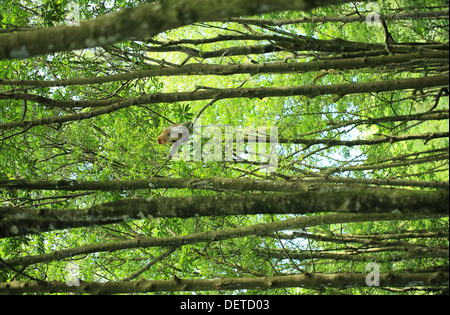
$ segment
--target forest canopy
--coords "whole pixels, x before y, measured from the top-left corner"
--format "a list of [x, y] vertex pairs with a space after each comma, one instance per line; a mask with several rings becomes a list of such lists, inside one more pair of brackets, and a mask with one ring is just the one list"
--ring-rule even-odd
[[[201, 0], [115, 1], [21, 0], [0, 3], [0, 294], [288, 294], [448, 294], [449, 215], [449, 9], [447, 1], [385, 1]], [[183, 123], [183, 130], [170, 126]]]

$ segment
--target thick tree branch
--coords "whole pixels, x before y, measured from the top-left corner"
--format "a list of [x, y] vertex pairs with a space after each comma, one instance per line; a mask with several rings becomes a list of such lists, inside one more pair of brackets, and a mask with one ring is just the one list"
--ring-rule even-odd
[[95, 20], [81, 22], [79, 26], [63, 26], [10, 34], [2, 36], [0, 48], [0, 60], [17, 58], [22, 59], [39, 55], [63, 51], [96, 47], [115, 43], [133, 38], [138, 39], [150, 38], [164, 31], [201, 21], [218, 21], [231, 17], [260, 14], [277, 11], [290, 10], [308, 10], [318, 7], [351, 1], [323, 0], [319, 1], [307, 0], [210, 0], [168, 0], [122, 10], [100, 17]]
[[[104, 283], [94, 282], [82, 282], [80, 286], [68, 286], [64, 281], [53, 281], [44, 283], [15, 281], [7, 283], [0, 283], [0, 294], [14, 294], [56, 292], [74, 292], [82, 294], [106, 294], [160, 292], [193, 291], [243, 290], [263, 290], [294, 287], [317, 289], [322, 289], [326, 287], [337, 288], [367, 288], [366, 278], [368, 273], [306, 273], [295, 275], [268, 277], [206, 279], [185, 279], [175, 278], [171, 280], [148, 280], [108, 282]], [[448, 286], [449, 272], [394, 273], [379, 273], [380, 283], [383, 287], [408, 287], [420, 285], [425, 286]], [[182, 303], [178, 302], [177, 308], [181, 307]]]
[[[74, 85], [101, 84], [117, 81], [121, 81], [158, 76], [212, 75], [222, 75], [224, 76], [236, 74], [288, 73], [293, 72], [306, 73], [304, 72], [327, 70], [333, 69], [338, 70], [344, 70], [386, 66], [392, 64], [406, 63], [412, 60], [424, 60], [428, 58], [437, 59], [449, 59], [449, 51], [428, 51], [422, 50], [414, 53], [386, 56], [364, 57], [346, 59], [326, 60], [322, 60], [306, 62], [290, 62], [292, 63], [279, 62], [260, 64], [220, 65], [196, 63], [188, 64], [178, 67], [155, 67], [155, 69], [131, 72], [112, 75], [70, 79], [49, 81], [41, 80], [16, 80], [0, 79], [0, 85], [24, 86], [37, 87], [66, 86]], [[26, 99], [32, 101], [45, 101], [45, 98], [23, 94], [22, 99]]]
[[449, 212], [449, 196], [447, 191], [374, 190], [370, 191], [355, 190], [351, 191], [307, 192], [292, 194], [257, 194], [237, 196], [206, 196], [171, 198], [140, 199], [120, 200], [109, 203], [96, 205], [86, 209], [61, 209], [57, 210], [45, 209], [38, 210], [27, 208], [0, 207], [0, 237], [14, 236], [32, 233], [100, 224], [116, 223], [136, 219], [145, 219], [157, 217], [187, 217], [256, 214], [299, 214], [329, 212], [354, 213], [415, 213], [446, 216]]
[[[0, 189], [54, 190], [75, 191], [79, 190], [84, 191], [118, 191], [142, 189], [184, 189], [215, 190], [224, 190], [238, 192], [266, 191], [283, 192], [287, 193], [292, 192], [330, 190], [338, 191], [340, 190], [349, 190], [352, 186], [343, 186], [342, 189], [335, 185], [327, 185], [331, 183], [401, 186], [424, 187], [449, 189], [449, 182], [390, 179], [366, 179], [342, 177], [320, 177], [300, 178], [293, 181], [257, 180], [253, 179], [229, 178], [174, 178], [170, 177], [164, 178], [155, 178], [128, 180], [102, 181], [75, 181], [62, 180], [58, 181], [38, 180], [0, 180]], [[325, 184], [318, 186], [317, 183]], [[371, 189], [370, 186], [365, 189]]]
[[5, 99], [9, 98], [31, 100], [50, 107], [70, 108], [77, 107], [103, 107], [103, 108], [91, 111], [65, 116], [51, 117], [33, 121], [22, 121], [0, 124], [0, 130], [6, 130], [14, 128], [29, 128], [34, 126], [86, 119], [115, 111], [129, 106], [156, 103], [169, 103], [212, 99], [247, 98], [284, 97], [289, 96], [302, 95], [310, 97], [315, 97], [320, 95], [333, 94], [342, 96], [347, 94], [372, 93], [384, 92], [408, 89], [421, 89], [429, 87], [444, 86], [448, 85], [449, 75], [437, 75], [428, 77], [363, 83], [351, 84], [319, 85], [321, 86], [312, 85], [302, 86], [285, 87], [239, 88], [196, 90], [192, 92], [166, 93], [156, 93], [143, 95], [139, 97], [122, 100], [114, 99], [90, 101], [59, 101], [34, 95], [13, 93], [0, 93], [0, 99]]

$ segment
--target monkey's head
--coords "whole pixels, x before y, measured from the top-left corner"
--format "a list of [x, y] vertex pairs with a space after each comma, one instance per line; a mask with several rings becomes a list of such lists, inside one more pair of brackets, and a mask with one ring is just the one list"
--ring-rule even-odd
[[159, 136], [157, 140], [158, 140], [158, 144], [166, 144], [167, 142], [164, 138], [163, 136]]
[[[157, 139], [159, 144], [168, 144], [166, 143], [172, 144], [182, 138], [183, 134], [183, 133], [186, 129], [188, 134], [189, 134], [189, 130], [182, 123], [181, 127], [179, 124], [174, 124], [163, 130], [159, 137]], [[184, 128], [184, 130], [182, 129], [180, 130], [179, 128]]]
[[160, 144], [164, 144], [171, 143], [173, 142], [171, 138], [170, 139], [170, 134], [173, 127], [173, 125], [163, 130], [157, 139], [159, 145]]

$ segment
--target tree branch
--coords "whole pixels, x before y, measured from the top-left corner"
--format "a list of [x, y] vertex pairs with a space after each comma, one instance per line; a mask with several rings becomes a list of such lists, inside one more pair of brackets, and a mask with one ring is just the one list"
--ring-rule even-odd
[[351, 1], [324, 0], [320, 1], [304, 0], [280, 0], [276, 1], [268, 0], [169, 0], [122, 10], [117, 12], [105, 15], [91, 21], [82, 21], [79, 26], [60, 26], [26, 32], [14, 33], [2, 36], [2, 43], [0, 47], [0, 60], [17, 58], [22, 59], [39, 55], [64, 51], [96, 47], [115, 43], [133, 38], [139, 40], [152, 37], [164, 31], [202, 21], [220, 21], [226, 18], [239, 16], [252, 15], [285, 10], [308, 10], [321, 6], [347, 2]]

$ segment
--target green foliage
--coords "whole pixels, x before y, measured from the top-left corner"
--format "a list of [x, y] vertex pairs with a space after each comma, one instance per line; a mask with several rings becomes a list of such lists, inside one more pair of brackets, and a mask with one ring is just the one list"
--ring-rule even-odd
[[[261, 54], [226, 54], [227, 49], [280, 43], [273, 39], [214, 40], [199, 42], [192, 41], [243, 35], [277, 35], [295, 39], [299, 35], [326, 41], [336, 39], [362, 43], [384, 43], [383, 28], [358, 22], [352, 23], [331, 22], [291, 24], [273, 27], [225, 22], [195, 24], [166, 32], [146, 41], [131, 41], [80, 51], [64, 52], [22, 60], [0, 61], [0, 79], [45, 81], [73, 79], [75, 84], [47, 86], [0, 85], [0, 124], [81, 114], [100, 109], [95, 106], [60, 107], [12, 97], [1, 97], [9, 93], [26, 93], [59, 101], [119, 101], [151, 94], [186, 92], [233, 88], [314, 86], [379, 82], [432, 75], [448, 66], [427, 61], [387, 67], [325, 71], [214, 75], [151, 76], [104, 83], [80, 84], [76, 79], [135, 73], [145, 70], [181, 68], [184, 61], [188, 65], [217, 65], [282, 64], [340, 60], [359, 53], [365, 58], [373, 52], [350, 52], [280, 49]], [[448, 182], [448, 158], [432, 157], [448, 153], [449, 138], [389, 142], [373, 145], [336, 146], [323, 144], [304, 145], [301, 140], [342, 140], [375, 139], [385, 135], [394, 137], [448, 131], [448, 119], [430, 120], [388, 120], [374, 123], [370, 120], [448, 110], [448, 95], [437, 100], [438, 87], [423, 90], [339, 95], [263, 97], [220, 98], [201, 115], [201, 124], [230, 124], [234, 126], [278, 126], [280, 142], [277, 146], [280, 163], [276, 173], [268, 174], [254, 161], [237, 162], [171, 161], [157, 176], [176, 178], [237, 178], [283, 180], [338, 177], [344, 179], [398, 180]], [[357, 260], [361, 257], [380, 262], [382, 272], [433, 270], [448, 265], [448, 257], [407, 256], [409, 249], [398, 250], [399, 241], [415, 247], [448, 248], [448, 218], [426, 220], [365, 222], [318, 226], [304, 230], [285, 231], [262, 236], [233, 237], [222, 241], [201, 242], [180, 246], [172, 254], [153, 265], [148, 264], [170, 249], [164, 246], [129, 249], [111, 252], [107, 250], [69, 257], [80, 266], [83, 280], [100, 282], [121, 280], [148, 266], [139, 278], [155, 280], [181, 279], [201, 279], [280, 276], [308, 272], [365, 272], [366, 260]], [[134, 105], [99, 116], [8, 130], [0, 134], [0, 180], [72, 180], [101, 182], [151, 178], [167, 156], [170, 147], [157, 145], [156, 138], [169, 124], [192, 120], [211, 99], [189, 102], [175, 101]], [[137, 237], [170, 238], [231, 229], [282, 220], [292, 216], [272, 215], [242, 216], [231, 217], [161, 218], [129, 221], [118, 224], [71, 229], [0, 240], [0, 258], [7, 259], [47, 254], [59, 250], [98, 244], [107, 245]], [[136, 190], [94, 191], [0, 190], [0, 206], [66, 210], [89, 207], [113, 201], [140, 198], [242, 195], [268, 192], [240, 192], [223, 190], [149, 189]], [[0, 2], [0, 29], [36, 28], [66, 24], [68, 0]], [[448, 43], [448, 20], [413, 19], [387, 22], [389, 30], [398, 43]], [[368, 14], [365, 2], [301, 12], [282, 12], [266, 14], [261, 18], [272, 20]], [[139, 5], [139, 1], [72, 1], [78, 5], [80, 18], [89, 19], [124, 8]], [[217, 291], [228, 294], [278, 294], [325, 293], [382, 294], [387, 292], [370, 288], [313, 290], [290, 288], [281, 290]], [[49, 280], [65, 281], [67, 260], [53, 260], [24, 268], [28, 275]], [[394, 13], [444, 5], [443, 1], [384, 1], [380, 3], [381, 13]], [[16, 277], [23, 281], [28, 280], [8, 269], [0, 269], [0, 281], [4, 282]], [[346, 254], [350, 259], [320, 258], [334, 252]], [[318, 257], [301, 259], [289, 257], [298, 252]], [[223, 52], [215, 57], [206, 58], [207, 54], [216, 51]], [[359, 237], [364, 241], [341, 241], [346, 238]], [[441, 236], [425, 236], [425, 232], [435, 232]], [[151, 50], [155, 48], [172, 47], [165, 51]], [[244, 154], [250, 154], [250, 146], [246, 145]], [[431, 159], [422, 163], [414, 163], [423, 158]], [[359, 120], [369, 120], [360, 124], [351, 123]], [[170, 41], [182, 41], [174, 46]], [[422, 189], [413, 185], [407, 189]]]

